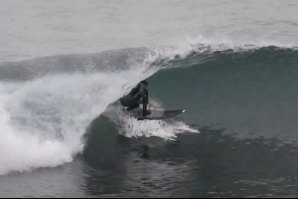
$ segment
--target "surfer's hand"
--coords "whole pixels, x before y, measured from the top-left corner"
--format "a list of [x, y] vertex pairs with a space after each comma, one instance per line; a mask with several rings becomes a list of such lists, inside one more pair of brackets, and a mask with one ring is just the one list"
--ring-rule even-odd
[[160, 108], [160, 105], [156, 103], [155, 104], [151, 103], [148, 104], [148, 109], [156, 109]]

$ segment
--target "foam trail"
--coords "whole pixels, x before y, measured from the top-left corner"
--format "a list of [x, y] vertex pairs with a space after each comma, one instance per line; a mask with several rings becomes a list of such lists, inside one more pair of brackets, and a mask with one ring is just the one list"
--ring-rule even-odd
[[133, 117], [128, 116], [124, 117], [121, 133], [127, 137], [153, 137], [151, 136], [159, 137], [165, 140], [175, 140], [178, 134], [187, 133], [187, 132], [192, 133], [196, 133], [200, 132], [196, 129], [193, 129], [186, 124], [180, 121], [175, 121], [171, 123], [161, 120], [146, 120], [140, 121], [134, 118], [134, 117]]

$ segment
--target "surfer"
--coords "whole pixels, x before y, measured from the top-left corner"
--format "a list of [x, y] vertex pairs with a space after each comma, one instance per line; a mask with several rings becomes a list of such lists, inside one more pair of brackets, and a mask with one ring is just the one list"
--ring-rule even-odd
[[144, 80], [139, 83], [125, 96], [121, 98], [120, 99], [120, 103], [125, 107], [127, 107], [126, 110], [129, 111], [139, 107], [140, 104], [144, 105], [143, 106], [143, 116], [145, 116], [151, 113], [151, 112], [147, 110], [148, 100], [148, 82], [145, 80]]

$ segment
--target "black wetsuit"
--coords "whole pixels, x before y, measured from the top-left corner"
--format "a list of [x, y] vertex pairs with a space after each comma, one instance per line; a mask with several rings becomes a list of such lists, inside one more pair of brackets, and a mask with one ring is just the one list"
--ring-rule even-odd
[[139, 107], [139, 106], [142, 102], [143, 106], [143, 116], [144, 116], [150, 113], [150, 112], [147, 111], [148, 97], [148, 95], [147, 82], [142, 81], [135, 87], [131, 90], [129, 94], [121, 98], [120, 101], [123, 106], [127, 107], [126, 111], [127, 110], [129, 111]]

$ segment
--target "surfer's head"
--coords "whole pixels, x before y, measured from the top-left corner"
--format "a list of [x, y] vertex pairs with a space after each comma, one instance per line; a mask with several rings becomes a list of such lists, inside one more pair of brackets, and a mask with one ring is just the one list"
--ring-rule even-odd
[[145, 80], [141, 81], [141, 83], [142, 83], [147, 86], [148, 86], [148, 82]]

